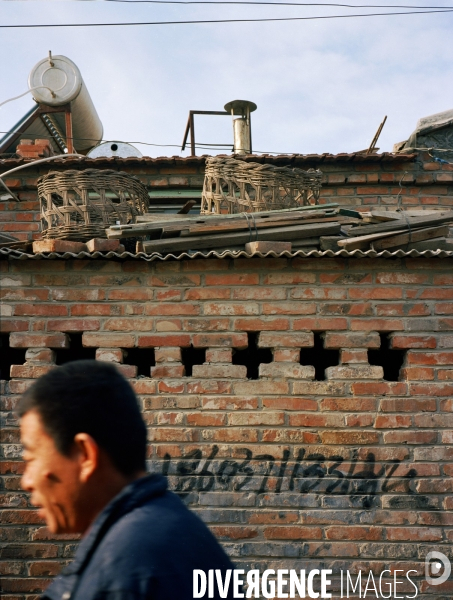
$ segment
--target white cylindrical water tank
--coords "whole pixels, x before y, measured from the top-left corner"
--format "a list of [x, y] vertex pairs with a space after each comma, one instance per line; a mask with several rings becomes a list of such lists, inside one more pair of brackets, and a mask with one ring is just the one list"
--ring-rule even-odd
[[[59, 106], [71, 103], [73, 133], [74, 145], [77, 150], [87, 150], [99, 143], [103, 135], [103, 127], [77, 66], [65, 56], [57, 55], [46, 58], [37, 63], [30, 73], [28, 83], [34, 98], [39, 103], [50, 106]], [[54, 113], [55, 118], [63, 125], [64, 119], [58, 113]]]
[[92, 149], [87, 153], [87, 157], [91, 158], [108, 157], [115, 157], [125, 158], [134, 157], [138, 158], [142, 157], [142, 153], [132, 145], [127, 143], [116, 141], [102, 143]]

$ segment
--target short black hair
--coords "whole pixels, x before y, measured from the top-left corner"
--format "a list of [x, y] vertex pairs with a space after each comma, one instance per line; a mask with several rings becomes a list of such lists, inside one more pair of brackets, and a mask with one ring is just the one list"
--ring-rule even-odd
[[79, 360], [53, 369], [35, 381], [20, 399], [16, 412], [20, 418], [31, 410], [36, 410], [42, 420], [44, 428], [54, 441], [57, 449], [61, 454], [68, 456], [73, 448], [74, 438], [78, 433], [88, 433], [108, 455], [114, 466], [123, 474], [128, 476], [145, 469], [146, 457], [147, 430], [141, 414], [136, 396], [131, 386], [113, 364], [94, 360]]

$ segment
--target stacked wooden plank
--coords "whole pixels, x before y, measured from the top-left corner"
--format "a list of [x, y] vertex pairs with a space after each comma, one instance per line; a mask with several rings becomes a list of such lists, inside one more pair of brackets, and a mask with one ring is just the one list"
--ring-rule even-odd
[[214, 249], [219, 252], [226, 250], [246, 250], [252, 253], [259, 252], [305, 249], [320, 249], [320, 236], [340, 235], [342, 226], [355, 224], [358, 220], [344, 215], [339, 215], [336, 203], [317, 206], [308, 206], [282, 210], [226, 215], [154, 215], [150, 214], [139, 217], [136, 224], [112, 226], [106, 230], [108, 239], [122, 239], [130, 237], [143, 237], [136, 248], [147, 253], [178, 253], [186, 251], [209, 250]]
[[361, 220], [351, 227], [343, 228], [341, 236], [326, 236], [321, 239], [321, 246], [323, 250], [331, 249], [335, 250], [342, 249], [350, 251], [357, 250], [394, 251], [401, 249], [405, 251], [416, 250], [420, 251], [429, 250], [453, 250], [453, 239], [450, 235], [450, 227], [453, 223], [453, 211], [445, 210], [427, 211], [374, 211], [367, 213], [360, 213], [347, 209], [340, 209], [339, 213], [349, 216], [360, 216]]

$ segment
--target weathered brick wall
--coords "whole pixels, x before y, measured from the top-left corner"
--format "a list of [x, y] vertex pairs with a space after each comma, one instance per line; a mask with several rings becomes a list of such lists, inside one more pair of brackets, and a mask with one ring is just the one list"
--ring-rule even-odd
[[[453, 521], [452, 465], [453, 445], [453, 279], [450, 259], [283, 259], [193, 260], [172, 262], [56, 260], [1, 260], [2, 329], [12, 347], [2, 355], [18, 362], [11, 368], [11, 379], [2, 382], [1, 493], [4, 526], [1, 533], [4, 600], [33, 597], [74, 553], [74, 539], [50, 537], [19, 486], [22, 467], [18, 432], [12, 412], [17, 399], [35, 377], [67, 359], [90, 355], [118, 363], [138, 393], [149, 428], [149, 469], [168, 474], [171, 485], [211, 527], [236, 562], [242, 568], [324, 568], [357, 570], [417, 569], [423, 598], [445, 600], [451, 597], [451, 582], [430, 590], [422, 580], [424, 556], [433, 549], [452, 557]], [[383, 370], [400, 358], [405, 354], [398, 381], [385, 381]], [[324, 373], [317, 368], [329, 351], [339, 358]], [[247, 379], [247, 370], [264, 356], [257, 379]], [[390, 348], [376, 360], [378, 348], [389, 335]], [[243, 349], [255, 338], [258, 345], [248, 357]], [[413, 595], [412, 586], [399, 587], [399, 594]]]
[[[368, 210], [374, 207], [409, 208], [453, 207], [453, 165], [442, 165], [436, 162], [425, 152], [410, 156], [374, 155], [367, 157], [363, 155], [325, 155], [282, 157], [249, 157], [252, 161], [267, 162], [280, 166], [292, 166], [304, 169], [319, 168], [324, 172], [320, 203], [336, 202], [341, 206]], [[21, 239], [37, 238], [39, 234], [39, 205], [37, 201], [36, 184], [37, 178], [50, 170], [95, 168], [122, 170], [139, 177], [149, 190], [187, 189], [202, 188], [204, 172], [204, 158], [164, 158], [154, 159], [68, 159], [21, 170], [6, 178], [6, 183], [18, 196], [22, 202], [0, 202], [0, 217], [1, 229]], [[21, 164], [22, 160], [12, 159], [0, 161], [0, 173]]]

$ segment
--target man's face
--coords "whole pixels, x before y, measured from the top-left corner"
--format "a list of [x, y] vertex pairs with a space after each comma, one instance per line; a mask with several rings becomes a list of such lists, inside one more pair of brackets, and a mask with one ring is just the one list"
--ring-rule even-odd
[[21, 440], [24, 447], [23, 457], [26, 464], [21, 483], [23, 489], [31, 493], [31, 503], [39, 508], [38, 514], [45, 519], [47, 526], [52, 533], [76, 533], [80, 531], [79, 519], [80, 509], [78, 508], [82, 487], [80, 479], [80, 465], [76, 452], [69, 456], [62, 455], [57, 449], [53, 440], [44, 429], [40, 415], [32, 409], [22, 417], [20, 425], [21, 431]]

